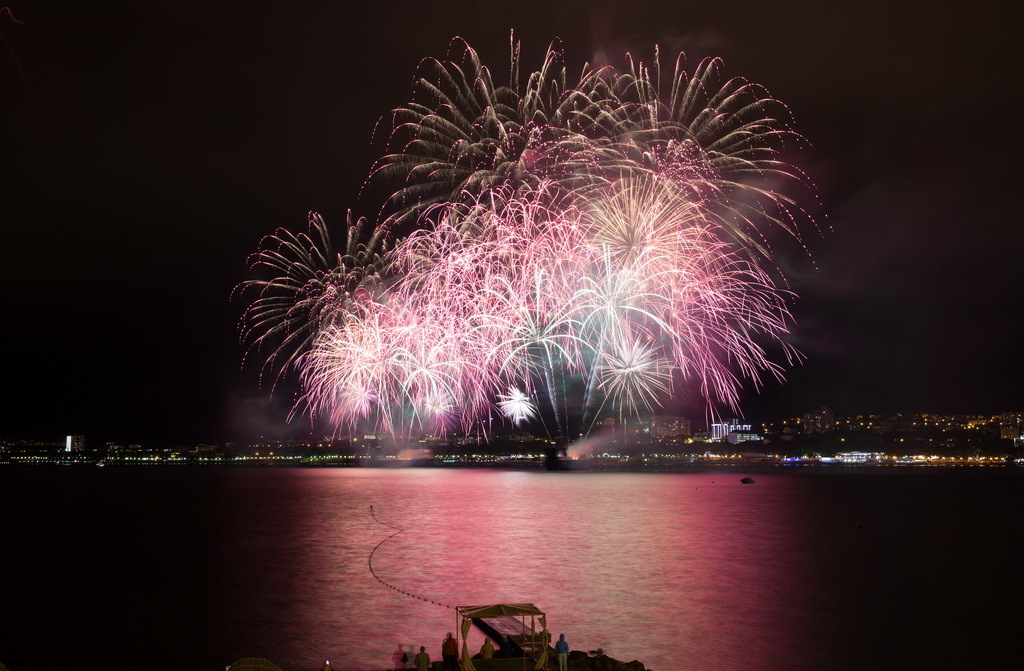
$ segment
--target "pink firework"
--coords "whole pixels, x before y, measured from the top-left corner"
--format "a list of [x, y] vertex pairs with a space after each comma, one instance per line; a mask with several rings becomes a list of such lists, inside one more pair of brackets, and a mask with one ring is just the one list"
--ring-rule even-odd
[[[670, 182], [644, 175], [632, 180], [619, 180], [577, 205], [553, 184], [525, 190], [491, 190], [470, 204], [448, 206], [432, 228], [420, 230], [398, 244], [387, 259], [399, 280], [391, 288], [391, 300], [377, 304], [364, 318], [320, 341], [304, 364], [311, 408], [345, 423], [370, 417], [365, 399], [374, 398], [382, 425], [393, 429], [395, 408], [402, 408], [419, 422], [451, 416], [457, 406], [464, 428], [485, 417], [507, 388], [542, 390], [562, 433], [573, 423], [564, 390], [573, 378], [584, 391], [577, 399], [584, 429], [609, 401], [619, 414], [632, 414], [658, 405], [671, 391], [672, 375], [697, 379], [706, 396], [736, 408], [741, 376], [759, 382], [761, 372], [779, 373], [754, 338], [767, 336], [781, 342], [788, 319], [785, 303], [765, 272], [728, 252], [728, 244], [714, 236], [699, 207], [685, 199]], [[421, 397], [443, 398], [445, 410], [427, 410]]]
[[[777, 229], [798, 238], [796, 222], [804, 213], [787, 191], [806, 182], [802, 173], [784, 160], [784, 150], [802, 140], [791, 128], [788, 110], [762, 87], [741, 78], [723, 79], [719, 59], [704, 60], [689, 74], [680, 55], [671, 74], [662, 75], [657, 51], [648, 65], [628, 58], [626, 69], [584, 67], [579, 80], [568, 80], [559, 49], [549, 48], [539, 70], [520, 78], [519, 46], [514, 40], [508, 84], [498, 84], [470, 46], [457, 38], [447, 59], [425, 59], [415, 78], [413, 99], [389, 115], [388, 152], [373, 168], [370, 182], [395, 185], [362, 252], [369, 272], [359, 273], [359, 264], [289, 264], [288, 256], [305, 256], [305, 238], [279, 235], [288, 254], [267, 256], [262, 265], [281, 272], [277, 279], [259, 284], [266, 293], [249, 311], [257, 343], [270, 336], [285, 336], [285, 357], [300, 367], [304, 409], [341, 427], [365, 423], [396, 434], [420, 428], [470, 427], [501, 410], [512, 421], [552, 418], [561, 437], [587, 430], [601, 413], [635, 414], [650, 411], [675, 393], [679, 384], [698, 388], [713, 414], [719, 405], [737, 412], [743, 384], [761, 385], [765, 375], [781, 377], [783, 366], [769, 350], [781, 351], [785, 364], [800, 356], [786, 344], [789, 293], [777, 287], [768, 232]], [[375, 255], [381, 240], [407, 232], [382, 259]]]

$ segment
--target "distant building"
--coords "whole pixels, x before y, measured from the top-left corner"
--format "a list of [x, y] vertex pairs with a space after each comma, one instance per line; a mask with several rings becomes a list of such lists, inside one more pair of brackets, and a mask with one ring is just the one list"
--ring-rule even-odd
[[886, 456], [880, 452], [868, 452], [854, 451], [852, 452], [839, 452], [833, 457], [821, 457], [820, 461], [824, 463], [828, 463], [832, 462], [848, 464], [861, 464], [876, 463]]
[[710, 436], [711, 440], [721, 440], [726, 439], [731, 433], [746, 434], [752, 434], [752, 429], [750, 424], [741, 424], [739, 420], [734, 418], [724, 420], [720, 423], [713, 423], [710, 428]]
[[804, 433], [810, 435], [816, 434], [831, 433], [835, 427], [835, 421], [832, 411], [826, 406], [822, 406], [821, 411], [806, 413], [803, 418]]
[[999, 418], [1000, 438], [1012, 440], [1019, 444], [1024, 438], [1024, 413], [1020, 412], [1014, 413], [1002, 413]]
[[729, 432], [726, 437], [726, 441], [730, 444], [735, 445], [741, 443], [758, 441], [762, 440], [762, 436], [751, 432], [750, 429], [750, 425], [744, 425], [747, 430], [739, 430]]
[[660, 415], [652, 418], [652, 433], [656, 438], [677, 437], [687, 437], [692, 435], [690, 420], [679, 416]]
[[84, 436], [80, 435], [69, 435], [66, 437], [65, 448], [64, 452], [80, 452], [84, 450]]

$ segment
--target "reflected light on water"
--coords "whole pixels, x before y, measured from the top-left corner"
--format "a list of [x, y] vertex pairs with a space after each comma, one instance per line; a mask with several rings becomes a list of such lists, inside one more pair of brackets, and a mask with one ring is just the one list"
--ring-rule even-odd
[[[1024, 533], [1016, 518], [1024, 500], [1019, 471], [857, 469], [839, 467], [793, 472], [783, 468], [754, 473], [755, 485], [740, 485], [741, 471], [677, 474], [502, 471], [483, 469], [345, 469], [141, 468], [0, 470], [0, 505], [7, 515], [0, 571], [32, 589], [5, 593], [0, 622], [0, 661], [15, 671], [70, 664], [80, 671], [111, 668], [111, 660], [144, 660], [150, 670], [219, 668], [243, 657], [266, 657], [287, 671], [318, 670], [326, 658], [340, 671], [386, 670], [396, 645], [424, 647], [436, 661], [445, 632], [460, 630], [453, 606], [509, 602], [532, 602], [547, 613], [551, 634], [564, 634], [574, 650], [602, 650], [621, 661], [639, 660], [654, 671], [760, 669], [1015, 668], [1018, 605], [1024, 592], [1015, 576]], [[473, 630], [468, 645], [477, 651], [484, 635]]]
[[[770, 487], [744, 488], [733, 475], [688, 475], [541, 473], [429, 469], [368, 470], [311, 471], [292, 477], [309, 480], [289, 495], [285, 509], [265, 510], [258, 528], [235, 527], [226, 557], [276, 556], [255, 581], [275, 584], [276, 611], [265, 630], [249, 621], [235, 633], [242, 638], [256, 625], [259, 640], [286, 638], [321, 648], [315, 656], [338, 658], [344, 668], [385, 668], [395, 642], [424, 646], [434, 656], [446, 631], [458, 628], [454, 606], [504, 602], [530, 602], [547, 612], [550, 626], [581, 649], [601, 649], [624, 662], [635, 658], [656, 669], [659, 660], [682, 653], [692, 660], [712, 655], [726, 668], [750, 659], [750, 650], [728, 644], [737, 629], [766, 632], [757, 647], [766, 663], [784, 652], [790, 627], [781, 625], [775, 596], [811, 587], [789, 568], [805, 565], [786, 505]], [[225, 601], [265, 598], [268, 591], [225, 575]], [[379, 542], [372, 568], [385, 585], [369, 576], [368, 555]], [[484, 636], [475, 630], [470, 635], [470, 649], [478, 649]], [[381, 522], [403, 529], [400, 533], [375, 521], [368, 511], [371, 504]]]

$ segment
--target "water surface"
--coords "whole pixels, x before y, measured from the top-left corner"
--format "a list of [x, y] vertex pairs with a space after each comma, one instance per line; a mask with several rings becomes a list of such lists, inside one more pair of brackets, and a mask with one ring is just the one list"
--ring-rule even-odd
[[[636, 658], [652, 669], [1020, 669], [1016, 645], [1022, 589], [1017, 573], [1024, 532], [1016, 517], [1024, 500], [1021, 473], [1006, 469], [972, 470], [846, 468], [679, 474], [563, 473], [444, 469], [0, 468], [0, 504], [4, 513], [0, 574], [8, 585], [0, 609], [0, 661], [13, 671], [69, 666], [77, 669], [220, 669], [241, 656], [265, 656], [286, 670], [317, 669], [324, 659], [351, 671], [386, 668], [396, 644], [425, 646], [436, 659], [444, 633], [458, 630], [453, 606], [529, 601], [548, 613], [549, 627], [577, 649], [597, 649], [626, 662]], [[483, 635], [472, 632], [470, 646], [478, 649]], [[739, 483], [748, 474], [757, 484]]]

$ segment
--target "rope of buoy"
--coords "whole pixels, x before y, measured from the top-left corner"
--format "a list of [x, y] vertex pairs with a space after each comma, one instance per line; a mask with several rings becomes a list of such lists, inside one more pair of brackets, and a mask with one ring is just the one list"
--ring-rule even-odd
[[375, 571], [372, 564], [372, 558], [375, 552], [386, 542], [404, 531], [404, 529], [386, 523], [377, 518], [373, 506], [370, 505], [369, 511], [372, 518], [378, 523], [382, 525], [396, 530], [396, 531], [378, 543], [369, 554], [368, 559], [368, 565], [371, 575], [380, 583], [386, 587], [404, 595], [450, 609], [454, 609], [456, 607], [437, 601], [431, 600], [425, 597], [401, 589], [383, 580]]

